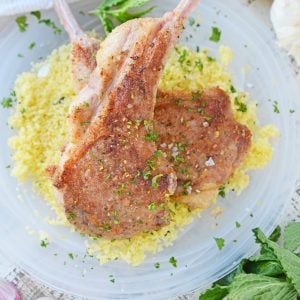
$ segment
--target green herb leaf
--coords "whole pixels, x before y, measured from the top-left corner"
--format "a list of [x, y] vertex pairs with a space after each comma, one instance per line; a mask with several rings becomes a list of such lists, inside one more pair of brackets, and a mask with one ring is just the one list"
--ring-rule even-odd
[[150, 131], [144, 136], [145, 140], [153, 142], [156, 142], [158, 138], [158, 134], [152, 130]]
[[177, 260], [173, 257], [172, 256], [169, 260], [169, 262], [173, 267], [177, 267]]
[[155, 211], [156, 210], [156, 206], [155, 203], [151, 203], [148, 205], [148, 209], [151, 211]]
[[234, 86], [232, 85], [231, 84], [230, 89], [231, 93], [236, 93], [237, 92]]
[[20, 16], [16, 18], [16, 22], [18, 26], [20, 32], [25, 32], [28, 26], [27, 19], [27, 17], [25, 16]]
[[225, 192], [225, 186], [223, 185], [219, 187], [219, 190], [218, 195], [222, 197], [223, 198], [225, 198], [226, 193]]
[[278, 113], [279, 115], [280, 111], [278, 105], [278, 101], [274, 101], [273, 104], [273, 109], [274, 113]]
[[235, 224], [236, 228], [240, 228], [241, 226], [241, 224], [240, 223], [236, 221]]
[[30, 14], [36, 17], [38, 21], [39, 20], [41, 19], [41, 12], [39, 11], [32, 11]]
[[284, 230], [284, 248], [285, 248], [293, 252], [294, 251], [298, 248], [300, 247], [300, 222], [293, 222], [286, 226]]
[[243, 112], [247, 112], [247, 105], [245, 103], [238, 101], [240, 100], [236, 97], [234, 101], [234, 103], [237, 107], [238, 106], [237, 112], [238, 111]]
[[30, 50], [34, 48], [36, 45], [36, 44], [37, 43], [34, 42], [30, 43], [30, 45], [28, 47]]
[[257, 261], [245, 260], [244, 264], [243, 265], [243, 269], [245, 273], [249, 273], [263, 275], [265, 276], [276, 277], [283, 274], [283, 270], [280, 263], [277, 261], [272, 260], [266, 261]]
[[157, 182], [158, 178], [163, 177], [163, 174], [161, 174], [154, 176], [152, 179], [152, 187], [155, 189], [157, 189], [159, 185], [158, 184]]
[[160, 264], [161, 263], [157, 262], [154, 264], [154, 266], [156, 269], [160, 268]]
[[46, 248], [49, 244], [48, 240], [44, 239], [46, 240], [41, 240], [40, 246]]
[[222, 238], [214, 238], [215, 241], [219, 250], [223, 250], [222, 249], [225, 245], [225, 240]]
[[300, 294], [300, 258], [288, 250], [280, 247], [275, 243], [267, 239], [263, 233], [259, 228], [253, 229], [253, 231], [257, 242], [262, 244], [265, 248], [273, 252], [277, 259], [280, 263], [286, 276], [290, 279], [298, 293]]
[[203, 294], [199, 296], [199, 300], [221, 300], [226, 296], [227, 296], [229, 292], [229, 288], [226, 286], [215, 285], [215, 286], [209, 289]]
[[281, 235], [281, 230], [280, 226], [277, 226], [271, 234], [269, 238], [271, 241], [276, 242], [277, 242]]
[[233, 282], [230, 287], [229, 300], [237, 300], [241, 299], [246, 300], [260, 299], [267, 300], [297, 300], [297, 293], [291, 284], [281, 280], [265, 276], [253, 274], [238, 274]]
[[74, 257], [73, 253], [68, 253], [69, 258], [73, 260], [74, 260]]
[[212, 27], [212, 30], [211, 35], [209, 39], [211, 41], [215, 42], [219, 42], [221, 37], [221, 30], [220, 32], [219, 28], [216, 27]]
[[48, 19], [40, 19], [38, 23], [40, 24], [44, 24], [52, 29], [53, 29], [54, 34], [60, 34], [62, 31], [52, 20]]
[[104, 29], [107, 34], [112, 31], [115, 26], [113, 20], [120, 22], [118, 23], [123, 23], [129, 20], [133, 19], [138, 18], [152, 11], [155, 7], [151, 7], [141, 11], [133, 12], [128, 12], [134, 9], [141, 7], [148, 3], [151, 0], [106, 0], [91, 13], [98, 17], [103, 25]]
[[5, 108], [11, 108], [13, 105], [13, 99], [9, 97], [7, 98], [3, 98], [1, 102], [2, 107]]

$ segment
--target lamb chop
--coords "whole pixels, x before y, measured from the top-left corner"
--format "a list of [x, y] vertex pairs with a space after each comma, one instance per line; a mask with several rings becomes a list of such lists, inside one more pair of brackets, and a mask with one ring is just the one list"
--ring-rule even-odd
[[[80, 92], [77, 99], [71, 107], [69, 112], [70, 140], [63, 153], [60, 165], [52, 168], [53, 183], [62, 196], [67, 217], [79, 230], [92, 234], [100, 235], [106, 238], [117, 238], [130, 237], [138, 233], [159, 228], [169, 223], [169, 212], [166, 206], [167, 196], [174, 194], [176, 187], [176, 176], [170, 164], [164, 157], [160, 156], [155, 143], [158, 137], [153, 128], [153, 119], [156, 100], [157, 87], [164, 63], [182, 30], [184, 21], [198, 0], [182, 0], [174, 11], [166, 14], [161, 18], [148, 18], [129, 21], [118, 27], [106, 38], [97, 54], [97, 66], [90, 76], [87, 84]], [[62, 20], [67, 16], [65, 1], [57, 0], [56, 6]], [[75, 24], [71, 22], [70, 29]]]
[[177, 188], [174, 196], [176, 201], [185, 203], [192, 208], [208, 208], [216, 198], [220, 186], [226, 183], [235, 170], [244, 159], [250, 147], [251, 139], [251, 133], [248, 128], [234, 120], [229, 98], [225, 92], [218, 88], [206, 89], [203, 94], [190, 94], [182, 92], [159, 93], [155, 109], [154, 128], [158, 135], [157, 145], [161, 151], [165, 152], [177, 175]]

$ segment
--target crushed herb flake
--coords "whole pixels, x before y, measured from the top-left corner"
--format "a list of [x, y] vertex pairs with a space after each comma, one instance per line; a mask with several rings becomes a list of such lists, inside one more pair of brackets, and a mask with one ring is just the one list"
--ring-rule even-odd
[[214, 238], [215, 241], [219, 250], [223, 250], [222, 249], [225, 245], [225, 240], [222, 238]]
[[280, 111], [278, 105], [278, 101], [274, 101], [273, 104], [273, 109], [274, 113], [278, 113], [279, 115]]
[[173, 267], [177, 267], [177, 259], [176, 261], [175, 257], [172, 256], [169, 260], [169, 262]]
[[20, 16], [16, 18], [16, 22], [18, 26], [20, 32], [25, 32], [28, 26], [27, 19], [27, 17], [25, 16]]
[[211, 41], [215, 42], [219, 42], [221, 37], [221, 30], [220, 32], [219, 28], [216, 27], [212, 27], [212, 30], [211, 35], [209, 39]]
[[41, 19], [41, 12], [39, 11], [32, 11], [30, 14], [36, 17], [38, 21], [39, 20]]
[[158, 269], [160, 268], [160, 263], [158, 262], [157, 261], [154, 265], [155, 268]]
[[33, 42], [29, 44], [28, 48], [31, 50], [37, 45], [35, 44], [37, 43]]
[[219, 187], [219, 190], [218, 195], [222, 197], [223, 198], [225, 198], [225, 194], [226, 196], [225, 191], [225, 186], [223, 185]]
[[50, 19], [42, 19], [37, 23], [42, 24], [44, 24], [50, 28], [53, 29], [53, 33], [55, 34], [59, 34], [63, 31]]
[[158, 186], [157, 180], [162, 177], [163, 177], [163, 174], [159, 174], [159, 175], [154, 176], [152, 179], [151, 183], [153, 188], [156, 189], [157, 189], [159, 185]]
[[150, 131], [144, 136], [145, 140], [152, 142], [156, 142], [158, 138], [158, 134], [152, 130]]

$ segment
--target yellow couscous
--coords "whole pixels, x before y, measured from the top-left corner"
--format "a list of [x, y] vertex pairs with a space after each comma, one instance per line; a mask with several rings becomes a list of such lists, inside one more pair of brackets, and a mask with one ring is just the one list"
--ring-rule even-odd
[[[17, 134], [10, 139], [9, 143], [13, 153], [14, 166], [12, 172], [20, 181], [31, 180], [33, 184], [33, 188], [46, 200], [57, 215], [56, 220], [49, 220], [50, 223], [71, 226], [66, 219], [62, 206], [56, 200], [52, 184], [45, 173], [45, 168], [50, 165], [57, 164], [60, 159], [60, 149], [66, 142], [68, 138], [67, 116], [68, 108], [76, 96], [72, 86], [70, 45], [66, 45], [53, 52], [45, 62], [34, 65], [32, 71], [20, 75], [15, 84], [15, 90], [18, 101], [15, 113], [10, 119], [10, 125], [17, 129]], [[160, 90], [181, 90], [198, 91], [206, 88], [218, 86], [227, 92], [230, 96], [234, 117], [240, 122], [248, 126], [252, 133], [252, 146], [245, 160], [232, 177], [225, 189], [233, 189], [239, 193], [249, 184], [248, 170], [264, 167], [270, 160], [272, 156], [271, 138], [278, 136], [278, 131], [272, 126], [259, 126], [256, 117], [256, 104], [248, 100], [249, 96], [243, 92], [236, 91], [226, 67], [234, 57], [229, 47], [221, 46], [219, 50], [219, 60], [210, 57], [208, 51], [204, 50], [197, 52], [184, 47], [178, 46], [173, 52], [165, 67], [159, 86]], [[191, 222], [200, 210], [190, 211], [184, 204], [178, 205], [170, 203], [170, 207], [175, 212], [169, 225], [157, 231], [140, 234], [130, 239], [110, 241], [99, 238], [90, 240], [86, 246], [89, 252], [97, 256], [101, 264], [117, 258], [122, 259], [134, 265], [140, 264], [144, 260], [146, 253], [156, 253], [172, 243], [176, 238], [178, 231]]]

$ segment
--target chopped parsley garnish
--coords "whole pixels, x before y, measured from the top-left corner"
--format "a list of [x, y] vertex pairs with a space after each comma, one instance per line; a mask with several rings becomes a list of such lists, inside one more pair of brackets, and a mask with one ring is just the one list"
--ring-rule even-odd
[[73, 260], [74, 260], [74, 257], [73, 253], [68, 253], [69, 258]]
[[17, 55], [19, 58], [23, 58], [24, 56], [24, 55], [20, 53]]
[[237, 112], [238, 111], [243, 112], [247, 112], [247, 105], [245, 103], [238, 101], [240, 100], [236, 97], [234, 101], [234, 103], [237, 107], [238, 106]]
[[150, 128], [148, 127], [152, 125], [152, 121], [150, 120], [144, 120], [144, 124], [145, 128]]
[[53, 103], [53, 105], [63, 104], [62, 103], [64, 102], [65, 98], [66, 97], [61, 97], [60, 99]]
[[113, 275], [109, 275], [110, 281], [110, 282], [115, 283], [115, 279]]
[[143, 176], [144, 180], [148, 180], [150, 175], [151, 175], [151, 171], [147, 170], [149, 171], [145, 171], [143, 174]]
[[151, 211], [155, 211], [156, 210], [156, 206], [155, 203], [151, 203], [148, 205], [148, 209]]
[[219, 42], [221, 37], [221, 30], [220, 32], [219, 28], [216, 27], [212, 27], [212, 30], [211, 35], [209, 39], [211, 41], [215, 42]]
[[34, 42], [30, 43], [30, 45], [28, 47], [30, 50], [34, 48], [36, 45], [36, 44], [37, 43]]
[[160, 174], [155, 176], [152, 178], [152, 187], [156, 189], [159, 187], [157, 186], [159, 186], [157, 182], [158, 178], [162, 177], [163, 175], [164, 174]]
[[186, 61], [188, 54], [187, 50], [185, 48], [180, 54], [178, 60], [178, 61], [181, 65]]
[[160, 268], [160, 263], [158, 262], [157, 261], [154, 265], [155, 268], [158, 269]]
[[150, 131], [144, 136], [145, 140], [153, 142], [156, 142], [158, 138], [158, 134], [152, 130]]
[[156, 158], [160, 158], [162, 156], [163, 152], [160, 150], [156, 150], [154, 153], [154, 157]]
[[208, 62], [214, 62], [217, 60], [215, 58], [208, 56], [207, 57]]
[[182, 145], [183, 144], [179, 142], [179, 143], [176, 144], [176, 145], [178, 149], [178, 150], [183, 151], [185, 151], [185, 147], [186, 146]]
[[151, 170], [155, 170], [155, 162], [152, 160], [147, 160], [147, 167]]
[[169, 260], [169, 262], [173, 267], [177, 267], [177, 260], [173, 257], [172, 256]]
[[241, 226], [241, 224], [240, 223], [236, 221], [235, 224], [236, 228], [240, 228]]
[[30, 14], [36, 17], [38, 21], [39, 20], [41, 19], [41, 12], [39, 11], [32, 11]]
[[204, 68], [202, 61], [199, 59], [198, 58], [195, 62], [195, 66], [197, 67], [200, 72], [204, 71], [203, 70], [203, 66]]
[[180, 98], [179, 98], [177, 99], [176, 100], [176, 105], [181, 105], [183, 102], [184, 101]]
[[225, 194], [226, 196], [225, 191], [225, 186], [223, 185], [219, 187], [219, 190], [218, 195], [222, 197], [223, 198], [225, 198]]
[[104, 224], [103, 223], [102, 228], [104, 231], [108, 231], [112, 229], [110, 225], [108, 224]]
[[3, 98], [1, 102], [2, 107], [5, 108], [11, 108], [13, 105], [13, 99], [9, 97], [7, 98]]
[[72, 213], [69, 213], [68, 219], [70, 220], [74, 220], [76, 216], [75, 213], [71, 212]]
[[237, 92], [234, 86], [232, 85], [230, 86], [230, 90], [232, 93], [236, 93]]
[[289, 112], [289, 113], [293, 114], [291, 113], [295, 113], [295, 110], [294, 109], [290, 109]]
[[39, 24], [44, 24], [50, 28], [53, 29], [54, 34], [60, 34], [62, 31], [52, 20], [48, 19], [41, 19], [40, 21], [39, 19]]
[[119, 23], [123, 23], [129, 20], [141, 17], [150, 12], [155, 8], [153, 7], [147, 8], [143, 10], [131, 12], [131, 10], [141, 7], [149, 2], [151, 0], [128, 0], [130, 1], [122, 0], [104, 0], [92, 13], [99, 18], [103, 26], [106, 33], [110, 33], [115, 27], [114, 21], [118, 21]]
[[16, 22], [18, 26], [20, 32], [25, 32], [28, 26], [27, 19], [27, 17], [25, 16], [20, 16], [16, 18]]
[[41, 240], [40, 246], [46, 248], [49, 244], [49, 242], [45, 239], [46, 240]]
[[126, 185], [123, 183], [116, 189], [116, 193], [119, 195], [120, 195], [124, 193], [126, 189]]
[[278, 113], [279, 115], [280, 111], [278, 105], [278, 101], [274, 101], [273, 104], [273, 109], [274, 113]]
[[223, 250], [222, 249], [225, 245], [225, 240], [222, 238], [214, 238], [215, 241], [219, 250]]

